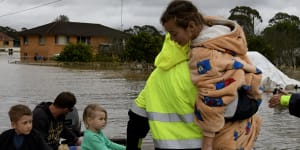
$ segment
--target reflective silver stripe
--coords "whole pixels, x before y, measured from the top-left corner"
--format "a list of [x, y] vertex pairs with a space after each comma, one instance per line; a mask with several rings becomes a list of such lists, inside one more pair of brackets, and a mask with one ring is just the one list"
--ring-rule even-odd
[[145, 110], [146, 109], [139, 108], [134, 102], [131, 109], [131, 111], [132, 111], [137, 114], [143, 117], [146, 117], [147, 119], [147, 114]]
[[148, 119], [153, 121], [170, 122], [181, 122], [190, 123], [194, 122], [194, 118], [192, 112], [191, 114], [187, 114], [183, 115], [172, 113], [160, 113], [152, 112], [148, 112]]
[[166, 149], [194, 149], [201, 148], [202, 143], [201, 139], [194, 139], [192, 140], [154, 140], [154, 144], [155, 148]]

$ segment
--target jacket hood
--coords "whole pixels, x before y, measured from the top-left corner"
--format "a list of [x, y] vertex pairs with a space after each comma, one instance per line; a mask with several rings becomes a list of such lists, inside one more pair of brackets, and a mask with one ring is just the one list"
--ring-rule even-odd
[[186, 46], [181, 46], [177, 43], [174, 41], [170, 39], [170, 35], [171, 34], [167, 33], [165, 39], [161, 52], [158, 54], [155, 60], [155, 66], [164, 70], [168, 70], [181, 62], [187, 60], [188, 58], [189, 44], [185, 45]]
[[48, 115], [47, 116], [51, 117], [51, 119], [56, 119], [54, 118], [59, 119], [63, 119], [63, 120], [65, 119], [65, 115], [63, 114], [59, 116], [55, 117], [54, 117], [50, 111], [49, 106], [53, 103], [51, 102], [43, 102], [39, 103], [36, 107], [35, 110], [39, 111], [44, 112]]
[[209, 49], [213, 49], [221, 51], [229, 51], [227, 50], [234, 51], [236, 54], [241, 55], [246, 55], [247, 51], [248, 51], [246, 39], [243, 31], [240, 25], [239, 25], [234, 21], [211, 17], [204, 17], [207, 22], [208, 26], [204, 27], [200, 34], [199, 35], [193, 42], [192, 46], [198, 46], [205, 47]]
[[53, 117], [49, 109], [49, 106], [53, 103], [51, 102], [42, 102], [38, 104], [35, 109], [40, 110], [45, 110], [43, 111], [47, 113], [46, 114], [52, 117]]
[[36, 108], [40, 108], [46, 110], [48, 110], [50, 105], [51, 105], [51, 102], [43, 102], [39, 103], [36, 107]]

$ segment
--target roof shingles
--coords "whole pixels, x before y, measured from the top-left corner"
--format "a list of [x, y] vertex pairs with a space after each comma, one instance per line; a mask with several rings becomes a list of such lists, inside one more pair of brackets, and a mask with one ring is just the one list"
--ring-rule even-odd
[[47, 24], [30, 29], [20, 32], [20, 35], [58, 35], [79, 36], [103, 36], [112, 38], [115, 37], [121, 37], [123, 38], [128, 36], [129, 35], [125, 33], [115, 29], [104, 26], [100, 24], [83, 23], [75, 22], [54, 22]]

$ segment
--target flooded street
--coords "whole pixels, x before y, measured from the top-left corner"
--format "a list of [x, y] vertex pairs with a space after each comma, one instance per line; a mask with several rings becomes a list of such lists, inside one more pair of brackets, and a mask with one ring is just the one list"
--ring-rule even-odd
[[[45, 66], [14, 64], [8, 64], [8, 58], [6, 54], [0, 54], [0, 132], [10, 128], [10, 122], [7, 113], [11, 105], [20, 103], [28, 105], [32, 109], [42, 101], [53, 101], [57, 94], [63, 91], [70, 91], [74, 93], [78, 100], [77, 107], [81, 118], [82, 112], [85, 106], [90, 103], [98, 103], [108, 110], [108, 123], [103, 132], [110, 138], [126, 138], [126, 127], [128, 119], [127, 112], [131, 105], [134, 99], [143, 87], [146, 80], [136, 79], [127, 79], [126, 74], [133, 72], [120, 70], [84, 70], [77, 68], [68, 68]], [[295, 150], [300, 149], [300, 119], [289, 115], [288, 110], [276, 111], [267, 107], [267, 101], [270, 95], [265, 94], [264, 101], [258, 113], [263, 118], [263, 123], [260, 135], [255, 145], [256, 150]], [[152, 150], [151, 146], [152, 142], [149, 134], [145, 141], [146, 145], [143, 149], [148, 150]]]
[[134, 99], [145, 84], [145, 80], [128, 80], [123, 77], [121, 77], [133, 72], [118, 70], [106, 70], [102, 71], [74, 69], [57, 67], [32, 65], [12, 64], [8, 64], [8, 56], [0, 53], [0, 133], [10, 127], [10, 123], [7, 112], [12, 105], [20, 103], [28, 105], [32, 109], [39, 103], [42, 101], [53, 101], [58, 94], [63, 91], [70, 91], [74, 93], [77, 98], [77, 107], [81, 118], [84, 107], [88, 104], [93, 103], [98, 103], [108, 110], [108, 123], [104, 131], [108, 137], [115, 138], [126, 138], [126, 127], [128, 119], [127, 113]]

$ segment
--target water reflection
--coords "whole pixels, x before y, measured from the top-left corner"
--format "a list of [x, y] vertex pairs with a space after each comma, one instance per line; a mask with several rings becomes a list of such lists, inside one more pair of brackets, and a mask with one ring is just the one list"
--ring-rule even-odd
[[[0, 128], [0, 132], [9, 128], [10, 124], [7, 114], [9, 107], [15, 104], [20, 103], [25, 104], [32, 108], [41, 101], [52, 101], [59, 92], [64, 91], [69, 91], [74, 92], [78, 100], [77, 106], [81, 117], [83, 109], [88, 103], [100, 103], [108, 110], [108, 125], [104, 132], [110, 137], [118, 137], [125, 138], [126, 134], [126, 126], [128, 119], [127, 112], [131, 105], [134, 99], [143, 87], [146, 81], [139, 78], [136, 80], [133, 76], [136, 72], [120, 70], [84, 70], [73, 68], [67, 68], [44, 66], [38, 66], [15, 64], [8, 64], [6, 55], [0, 54]], [[258, 113], [262, 116], [263, 122], [260, 135], [255, 145], [256, 150], [283, 150], [292, 149], [290, 150], [300, 149], [300, 119], [289, 115], [288, 111], [284, 110], [280, 112], [275, 112], [274, 110], [267, 107], [267, 101], [271, 95], [265, 94], [263, 103]], [[152, 142], [150, 136], [148, 135], [143, 149], [148, 150], [154, 149], [151, 146]]]

